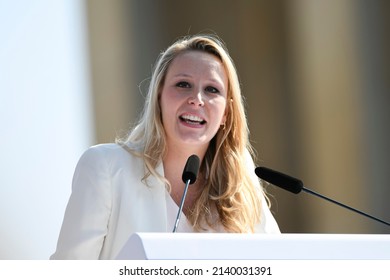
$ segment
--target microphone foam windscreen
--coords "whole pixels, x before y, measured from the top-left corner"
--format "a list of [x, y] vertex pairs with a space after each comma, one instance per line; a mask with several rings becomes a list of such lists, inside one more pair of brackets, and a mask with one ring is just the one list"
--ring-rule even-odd
[[265, 167], [257, 167], [255, 170], [256, 175], [260, 178], [274, 185], [282, 188], [293, 193], [298, 194], [303, 188], [303, 182], [300, 180], [282, 173], [275, 171]]
[[190, 180], [190, 184], [193, 184], [196, 180], [198, 174], [200, 162], [200, 160], [198, 156], [194, 154], [189, 157], [184, 168], [182, 176], [182, 179], [184, 183], [187, 183], [188, 180]]

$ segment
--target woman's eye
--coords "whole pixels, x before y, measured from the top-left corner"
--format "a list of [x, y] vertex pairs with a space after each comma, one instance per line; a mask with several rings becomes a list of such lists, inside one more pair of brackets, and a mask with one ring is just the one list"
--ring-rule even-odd
[[190, 84], [188, 82], [180, 81], [182, 82], [178, 82], [176, 85], [177, 87], [184, 88], [190, 88]]
[[219, 90], [217, 88], [210, 86], [206, 88], [206, 91], [212, 93], [219, 93]]

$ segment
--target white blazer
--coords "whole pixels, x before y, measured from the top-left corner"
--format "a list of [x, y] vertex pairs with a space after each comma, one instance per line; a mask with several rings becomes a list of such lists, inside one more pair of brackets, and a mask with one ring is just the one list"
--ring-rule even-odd
[[[147, 186], [141, 181], [145, 173], [143, 160], [132, 155], [117, 144], [101, 144], [90, 148], [82, 155], [76, 167], [72, 184], [72, 192], [66, 210], [55, 253], [49, 259], [114, 259], [132, 234], [136, 232], [169, 232], [173, 229], [168, 227], [168, 220], [173, 217], [167, 217], [166, 190], [164, 184], [153, 176], [147, 178]], [[270, 233], [280, 233], [278, 226], [264, 199], [263, 204], [261, 223], [257, 227], [256, 232]], [[158, 174], [164, 174], [162, 163], [157, 168]], [[254, 170], [253, 160], [248, 167]], [[255, 182], [260, 183], [253, 171]]]

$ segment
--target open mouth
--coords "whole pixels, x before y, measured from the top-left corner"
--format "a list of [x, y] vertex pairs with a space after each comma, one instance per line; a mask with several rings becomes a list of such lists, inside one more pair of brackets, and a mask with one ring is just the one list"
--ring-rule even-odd
[[179, 117], [180, 119], [181, 120], [189, 124], [198, 124], [202, 125], [206, 123], [207, 122], [203, 119], [197, 116], [191, 115], [183, 115]]

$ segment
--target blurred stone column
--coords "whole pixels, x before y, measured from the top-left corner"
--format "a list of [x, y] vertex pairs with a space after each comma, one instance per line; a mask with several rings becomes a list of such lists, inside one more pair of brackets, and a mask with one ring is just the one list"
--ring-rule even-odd
[[[364, 103], [364, 121], [361, 125], [365, 128], [363, 137], [366, 147], [365, 151], [366, 156], [365, 162], [365, 186], [369, 194], [368, 198], [370, 211], [373, 215], [390, 222], [390, 183], [390, 174], [389, 170], [390, 162], [390, 128], [389, 124], [390, 116], [390, 35], [388, 28], [390, 25], [390, 1], [371, 1], [357, 0], [357, 5], [358, 9], [357, 16], [359, 32], [359, 46], [362, 65], [359, 69], [360, 75], [360, 83], [362, 99]], [[375, 233], [390, 233], [390, 228], [378, 223], [371, 223]]]
[[[355, 21], [356, 6], [354, 1], [341, 1], [337, 0], [323, 1], [315, 1], [300, 0], [290, 2], [291, 53], [294, 67], [292, 73], [294, 82], [295, 98], [295, 109], [298, 126], [299, 152], [301, 161], [299, 173], [305, 184], [323, 194], [358, 208], [366, 208], [366, 187], [364, 183], [364, 162], [362, 134], [362, 113], [363, 106], [359, 91], [359, 61], [357, 55], [357, 33]], [[366, 228], [365, 218], [361, 218], [346, 210], [313, 197], [306, 197], [307, 209], [305, 216], [310, 224], [309, 228], [316, 232], [364, 232]]]
[[128, 129], [130, 123], [136, 116], [139, 107], [137, 98], [138, 92], [129, 91], [137, 86], [135, 86], [133, 69], [130, 62], [133, 53], [131, 41], [131, 28], [125, 1], [91, 0], [87, 2], [89, 37], [89, 42], [92, 89], [94, 103], [96, 134], [96, 143], [113, 142], [117, 136], [123, 136], [124, 132]]

